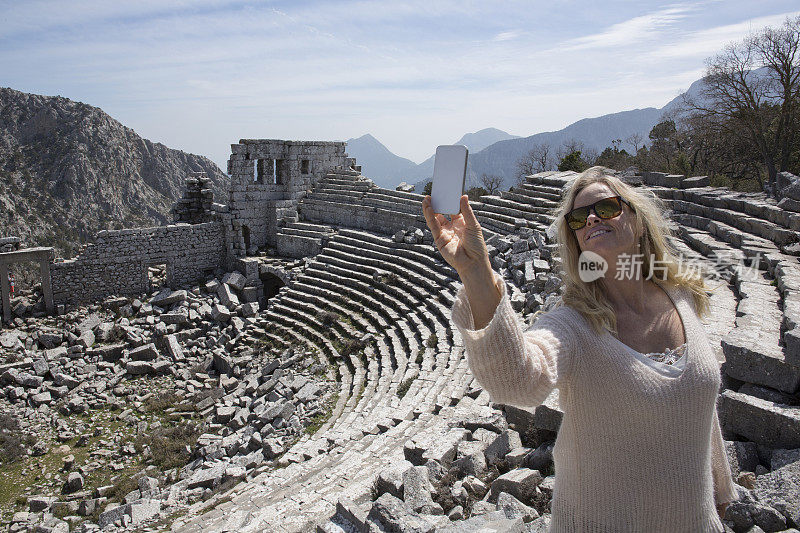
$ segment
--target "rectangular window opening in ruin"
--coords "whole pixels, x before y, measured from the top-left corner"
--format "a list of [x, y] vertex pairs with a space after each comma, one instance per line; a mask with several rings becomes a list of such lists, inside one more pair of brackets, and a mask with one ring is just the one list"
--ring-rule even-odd
[[253, 180], [257, 183], [270, 184], [274, 183], [274, 159], [264, 158], [266, 159], [257, 159], [255, 179]]
[[305, 160], [301, 160], [301, 174], [306, 175], [310, 174], [311, 173], [311, 169], [310, 160], [304, 159]]
[[166, 286], [167, 263], [160, 263], [158, 264], [151, 264], [147, 266], [148, 284], [148, 293], [163, 288]]
[[275, 179], [274, 183], [280, 185], [285, 185], [285, 177], [284, 160], [276, 159], [275, 162]]
[[244, 225], [242, 227], [242, 235], [244, 246], [245, 251], [249, 250], [251, 247], [250, 234], [250, 230], [248, 226]]

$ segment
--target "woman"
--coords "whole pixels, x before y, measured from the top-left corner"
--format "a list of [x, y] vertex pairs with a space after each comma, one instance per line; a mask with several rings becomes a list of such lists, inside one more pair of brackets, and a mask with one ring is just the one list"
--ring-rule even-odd
[[[737, 497], [724, 449], [715, 404], [721, 381], [718, 363], [697, 314], [708, 313], [709, 303], [701, 276], [680, 270], [660, 199], [629, 186], [600, 167], [592, 167], [574, 180], [557, 210], [558, 248], [562, 263], [564, 290], [560, 305], [543, 314], [525, 332], [513, 310], [502, 277], [492, 270], [481, 230], [465, 194], [461, 198], [461, 211], [449, 220], [432, 210], [429, 195], [423, 199], [423, 212], [440, 254], [458, 273], [463, 285], [452, 308], [452, 319], [461, 332], [470, 369], [495, 403], [535, 407], [557, 387], [563, 418], [553, 452], [556, 474], [550, 531], [607, 532], [721, 532], [725, 505]], [[578, 270], [582, 254], [609, 265], [604, 275], [596, 278]], [[643, 258], [641, 272], [629, 268], [633, 257]]]

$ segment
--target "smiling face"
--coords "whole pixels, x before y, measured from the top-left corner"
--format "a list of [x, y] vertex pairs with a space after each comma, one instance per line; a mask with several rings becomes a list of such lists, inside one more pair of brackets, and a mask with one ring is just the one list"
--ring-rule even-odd
[[[574, 232], [581, 251], [592, 251], [603, 257], [611, 268], [617, 264], [617, 257], [621, 254], [634, 254], [638, 252], [637, 248], [638, 236], [635, 224], [635, 216], [627, 204], [622, 203], [622, 213], [611, 219], [602, 219], [591, 209], [585, 226]], [[594, 182], [587, 186], [578, 193], [573, 202], [573, 209], [593, 204], [599, 200], [618, 195], [605, 184], [600, 182]]]

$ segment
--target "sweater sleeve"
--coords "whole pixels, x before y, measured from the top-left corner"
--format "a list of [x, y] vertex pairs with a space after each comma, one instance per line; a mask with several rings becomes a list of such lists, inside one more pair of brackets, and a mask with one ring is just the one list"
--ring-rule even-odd
[[469, 366], [475, 378], [488, 393], [493, 402], [524, 407], [537, 406], [543, 402], [560, 380], [559, 369], [570, 350], [571, 337], [561, 323], [550, 312], [541, 315], [533, 325], [524, 332], [519, 318], [511, 306], [505, 282], [499, 274], [493, 272], [495, 282], [501, 291], [501, 299], [490, 322], [482, 329], [475, 330], [473, 314], [464, 287], [459, 288], [452, 310], [452, 320], [461, 333]]
[[716, 407], [715, 406], [711, 436], [712, 442], [712, 469], [715, 497], [715, 502], [717, 505], [737, 500], [738, 496], [734, 483], [723, 440]]

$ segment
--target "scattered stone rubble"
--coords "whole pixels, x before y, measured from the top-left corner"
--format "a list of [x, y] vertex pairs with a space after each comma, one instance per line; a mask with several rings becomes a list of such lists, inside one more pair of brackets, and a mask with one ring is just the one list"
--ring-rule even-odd
[[[316, 353], [290, 348], [277, 355], [259, 343], [265, 323], [258, 316], [258, 302], [240, 302], [246, 279], [239, 272], [232, 272], [209, 280], [202, 288], [157, 291], [143, 298], [110, 297], [102, 304], [82, 308], [52, 319], [15, 318], [14, 329], [0, 333], [0, 410], [23, 422], [23, 432], [36, 438], [27, 454], [45, 459], [58, 451], [63, 457], [63, 469], [25, 490], [26, 509], [3, 519], [10, 531], [67, 531], [68, 525], [83, 531], [137, 527], [170, 514], [261, 471], [286, 465], [282, 456], [311, 422], [325, 417], [328, 399], [336, 385], [327, 364], [320, 363]], [[185, 451], [186, 463], [163, 471], [150, 463], [155, 452], [145, 444], [142, 451], [113, 431], [114, 424], [130, 427], [145, 441], [177, 419], [176, 427], [192, 427], [194, 440]], [[135, 482], [119, 502], [110, 499], [111, 486], [88, 487], [86, 481], [103, 468], [121, 472]], [[106, 425], [95, 425], [93, 419], [108, 414]], [[143, 416], [149, 404], [157, 407], [150, 418]], [[163, 397], [172, 398], [173, 405], [158, 405]], [[79, 453], [88, 457], [82, 465], [74, 460]], [[141, 463], [140, 471], [129, 471]]]

